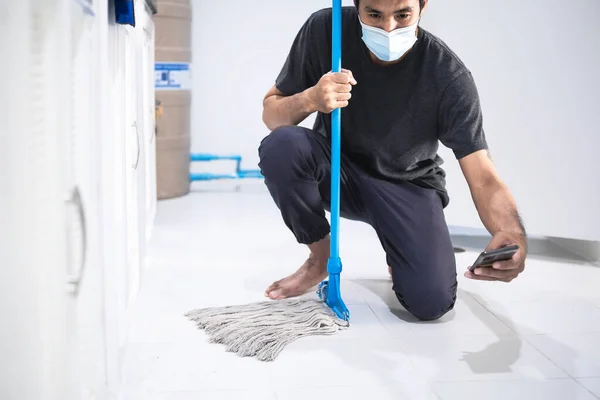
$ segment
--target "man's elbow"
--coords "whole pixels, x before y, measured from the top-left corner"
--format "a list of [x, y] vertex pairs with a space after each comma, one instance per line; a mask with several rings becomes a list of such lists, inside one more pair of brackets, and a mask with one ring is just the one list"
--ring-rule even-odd
[[268, 94], [263, 101], [262, 121], [269, 130], [272, 131], [283, 125], [279, 117], [277, 109], [276, 110], [277, 105], [275, 104], [277, 100], [276, 95]]
[[272, 131], [283, 125], [280, 120], [281, 118], [277, 109], [279, 104], [277, 102], [279, 98], [283, 97], [283, 93], [275, 86], [272, 86], [265, 95], [263, 99], [263, 103], [262, 120], [266, 127], [271, 131]]
[[275, 130], [278, 127], [272, 115], [272, 113], [269, 106], [265, 104], [263, 105], [262, 120], [263, 122], [267, 128], [271, 131]]

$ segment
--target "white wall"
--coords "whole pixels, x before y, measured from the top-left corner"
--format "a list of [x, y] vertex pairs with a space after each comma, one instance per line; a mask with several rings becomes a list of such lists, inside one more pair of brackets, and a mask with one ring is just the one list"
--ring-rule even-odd
[[[546, 0], [487, 2], [472, 0], [457, 0], [450, 2], [432, 2], [422, 24], [442, 38], [465, 62], [473, 72], [482, 98], [485, 127], [493, 158], [502, 176], [515, 195], [530, 231], [540, 235], [592, 240], [600, 240], [600, 160], [597, 156], [600, 145], [600, 127], [598, 123], [600, 80], [598, 69], [600, 62], [600, 3], [595, 0], [583, 0], [569, 3], [569, 8], [578, 15], [576, 19], [565, 18], [565, 2], [557, 0]], [[456, 225], [481, 226], [460, 171], [449, 152], [443, 151], [449, 176], [448, 184], [454, 198], [447, 211], [449, 223]]]
[[[497, 167], [516, 197], [530, 232], [538, 235], [600, 240], [600, 180], [597, 176], [600, 165], [596, 153], [600, 147], [600, 131], [596, 117], [599, 111], [600, 75], [597, 71], [600, 60], [600, 3], [594, 0], [584, 0], [565, 8], [565, 3], [557, 0], [485, 2], [477, 0], [457, 0], [452, 2], [432, 1], [421, 24], [447, 42], [473, 71], [482, 98], [486, 130]], [[261, 120], [261, 99], [278, 74], [297, 31], [310, 13], [332, 3], [324, 0], [309, 0], [298, 2], [262, 1], [259, 8], [254, 2], [231, 0], [225, 8], [216, 8], [208, 1], [194, 1], [194, 30], [193, 41], [194, 77], [192, 133], [192, 150], [198, 152], [241, 153], [246, 168], [256, 168], [258, 142], [268, 133]], [[482, 228], [458, 165], [449, 151], [442, 149], [452, 201], [446, 212], [450, 225]], [[313, 117], [302, 125], [312, 126]], [[231, 18], [231, 9], [241, 18]]]
[[[265, 93], [274, 83], [297, 32], [308, 16], [316, 10], [330, 6], [332, 2], [325, 0], [280, 1], [274, 0], [260, 0], [260, 7], [257, 2], [230, 0], [227, 7], [216, 7], [210, 1], [196, 0], [193, 4], [193, 77], [192, 122], [192, 152], [235, 153], [243, 155], [243, 168], [255, 168], [258, 161], [257, 150], [259, 141], [269, 133], [262, 121], [262, 100]], [[303, 124], [311, 127], [315, 117], [309, 117]], [[193, 168], [213, 169], [213, 165], [198, 165]], [[354, 0], [344, 0], [343, 5], [352, 5]], [[216, 167], [227, 170], [231, 164]]]

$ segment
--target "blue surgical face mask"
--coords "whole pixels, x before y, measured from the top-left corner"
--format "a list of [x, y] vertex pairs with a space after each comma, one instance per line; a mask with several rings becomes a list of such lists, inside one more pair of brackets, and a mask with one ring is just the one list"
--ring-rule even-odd
[[379, 59], [386, 62], [395, 61], [401, 58], [407, 51], [411, 49], [417, 40], [416, 31], [419, 22], [407, 27], [394, 30], [389, 33], [385, 30], [364, 24], [359, 18], [363, 33], [362, 39], [371, 52]]

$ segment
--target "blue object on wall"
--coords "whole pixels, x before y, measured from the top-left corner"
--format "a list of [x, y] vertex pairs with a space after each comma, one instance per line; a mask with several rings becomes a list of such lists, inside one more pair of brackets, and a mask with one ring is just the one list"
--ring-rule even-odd
[[135, 21], [134, 0], [114, 0], [115, 10], [115, 14], [116, 22], [120, 24], [130, 25], [135, 27]]
[[155, 72], [155, 88], [163, 90], [167, 89], [188, 90], [192, 90], [191, 62], [155, 62], [154, 68]]
[[213, 154], [199, 153], [192, 153], [190, 157], [190, 161], [195, 162], [206, 162], [220, 160], [229, 160], [236, 161], [236, 168], [234, 173], [228, 174], [197, 173], [190, 173], [190, 181], [203, 181], [223, 179], [246, 179], [251, 178], [260, 179], [264, 178], [259, 170], [241, 170], [241, 155], [232, 155], [222, 156]]

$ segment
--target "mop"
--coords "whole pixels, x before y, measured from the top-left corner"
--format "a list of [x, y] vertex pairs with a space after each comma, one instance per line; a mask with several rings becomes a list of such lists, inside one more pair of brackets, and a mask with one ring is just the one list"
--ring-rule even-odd
[[[331, 335], [349, 327], [350, 313], [342, 299], [340, 289], [340, 275], [342, 271], [342, 264], [339, 254], [340, 183], [341, 139], [341, 109], [335, 109], [332, 113], [331, 198], [330, 212], [331, 218], [330, 257], [327, 264], [328, 279], [320, 283], [317, 291], [318, 299], [299, 299], [269, 300], [243, 305], [236, 305], [198, 309], [189, 312], [184, 315], [196, 323], [199, 329], [203, 329], [209, 337], [210, 342], [224, 345], [226, 350], [242, 357], [253, 357], [261, 361], [273, 361], [288, 344], [300, 338], [312, 335]], [[332, 72], [341, 72], [341, 0], [333, 0], [332, 13]]]

